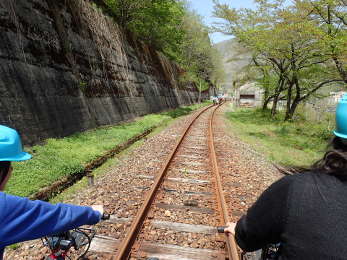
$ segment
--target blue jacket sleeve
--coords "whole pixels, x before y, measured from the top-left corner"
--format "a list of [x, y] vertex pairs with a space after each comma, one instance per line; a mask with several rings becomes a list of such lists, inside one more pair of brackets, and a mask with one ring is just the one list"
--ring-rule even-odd
[[43, 201], [32, 201], [26, 198], [19, 197], [10, 195], [0, 192], [0, 248], [4, 247], [11, 244], [23, 241], [34, 239], [75, 228], [82, 225], [90, 225], [95, 224], [101, 220], [101, 214], [89, 207], [64, 204], [58, 204], [54, 205]]

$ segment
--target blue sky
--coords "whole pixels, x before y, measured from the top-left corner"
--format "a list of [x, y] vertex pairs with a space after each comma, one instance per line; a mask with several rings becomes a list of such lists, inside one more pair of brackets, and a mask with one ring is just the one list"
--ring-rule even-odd
[[[212, 0], [189, 0], [190, 4], [190, 7], [203, 17], [204, 19], [205, 24], [210, 25], [214, 22], [219, 20], [218, 19], [213, 17], [212, 15], [213, 9], [213, 4]], [[253, 0], [221, 0], [218, 2], [228, 4], [232, 7], [239, 8], [252, 8], [254, 5]], [[232, 38], [229, 36], [227, 36], [221, 33], [212, 33], [214, 34], [210, 34], [211, 39], [213, 43], [215, 43], [223, 41]]]

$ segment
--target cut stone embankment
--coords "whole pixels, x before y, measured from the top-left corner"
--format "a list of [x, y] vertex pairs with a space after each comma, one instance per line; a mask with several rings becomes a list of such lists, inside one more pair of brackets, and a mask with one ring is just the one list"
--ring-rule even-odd
[[[144, 44], [128, 33], [124, 32], [113, 20], [102, 12], [90, 1], [85, 0], [63, 1], [39, 0], [28, 0], [22, 1], [2, 0], [0, 6], [0, 94], [0, 123], [19, 130], [26, 145], [34, 145], [48, 138], [58, 138], [106, 125], [112, 125], [145, 115], [196, 103], [199, 95], [196, 87], [191, 84], [186, 86], [180, 86], [177, 80], [183, 70], [154, 48]], [[202, 98], [207, 99], [209, 91], [202, 93]]]

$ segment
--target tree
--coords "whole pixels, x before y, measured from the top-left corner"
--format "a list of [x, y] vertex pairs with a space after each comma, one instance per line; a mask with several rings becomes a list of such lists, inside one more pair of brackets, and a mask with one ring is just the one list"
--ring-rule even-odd
[[108, 6], [112, 13], [118, 24], [125, 28], [128, 27], [126, 26], [139, 18], [139, 13], [144, 9], [148, 8], [151, 4], [151, 0], [144, 0], [140, 1], [136, 0], [104, 0], [105, 4]]
[[187, 72], [180, 80], [192, 80], [198, 88], [201, 84], [201, 80], [206, 82], [203, 86], [209, 85], [207, 82], [220, 82], [223, 76], [221, 59], [217, 54], [210, 41], [208, 28], [203, 23], [201, 17], [194, 12], [190, 10], [188, 5], [185, 1], [169, 0], [104, 0], [111, 14], [114, 18], [116, 22], [137, 36], [137, 38], [152, 46], [157, 50], [160, 51], [170, 59], [178, 63]]
[[209, 30], [203, 23], [201, 17], [193, 11], [188, 10], [184, 18], [183, 25], [183, 29], [186, 33], [183, 41], [180, 47], [180, 63], [186, 70], [191, 80], [194, 81], [199, 91], [200, 92], [206, 89], [210, 85], [208, 81], [216, 85], [224, 80], [224, 74], [222, 59], [219, 53], [212, 45], [208, 34]]
[[217, 49], [213, 48], [211, 50], [211, 60], [212, 66], [210, 80], [215, 87], [216, 89], [220, 88], [221, 84], [225, 81], [226, 75], [223, 64], [221, 55], [218, 51]]
[[316, 22], [317, 26], [321, 31], [323, 36], [321, 40], [324, 44], [325, 50], [330, 56], [334, 63], [341, 79], [343, 79], [346, 84], [347, 82], [347, 44], [346, 46], [347, 38], [347, 2], [344, 0], [297, 0], [296, 5], [307, 12], [307, 20], [311, 20]]
[[[253, 52], [253, 63], [259, 70], [262, 77], [260, 81], [265, 91], [264, 109], [271, 99], [273, 101], [272, 114], [273, 116], [276, 112], [278, 100], [283, 99], [287, 101], [285, 120], [291, 120], [298, 105], [306, 100], [317, 91], [321, 88], [333, 83], [341, 81], [333, 71], [329, 62], [331, 55], [331, 49], [327, 48], [324, 34], [318, 22], [313, 19], [308, 19], [307, 8], [303, 8], [304, 4], [298, 2], [291, 6], [284, 6], [281, 0], [274, 1], [258, 0], [256, 10], [244, 9], [238, 10], [230, 8], [228, 5], [222, 5], [215, 1], [215, 15], [225, 20], [225, 23], [217, 27], [223, 31], [235, 35], [239, 40], [243, 44]], [[274, 86], [268, 86], [272, 82]]]

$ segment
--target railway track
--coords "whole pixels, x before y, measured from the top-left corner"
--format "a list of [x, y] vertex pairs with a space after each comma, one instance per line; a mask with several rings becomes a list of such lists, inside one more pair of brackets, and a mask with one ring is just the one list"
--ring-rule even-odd
[[223, 194], [221, 180], [219, 175], [213, 140], [213, 115], [218, 107], [214, 106], [201, 110], [186, 128], [183, 134], [176, 143], [175, 148], [168, 157], [162, 168], [154, 175], [139, 175], [138, 178], [147, 180], [151, 183], [150, 187], [143, 187], [144, 190], [148, 190], [134, 218], [122, 218], [112, 217], [109, 221], [114, 224], [121, 223], [131, 223], [130, 227], [126, 229], [126, 235], [120, 239], [114, 239], [110, 237], [98, 236], [93, 240], [91, 251], [115, 254], [114, 259], [120, 260], [129, 259], [207, 259], [226, 259], [235, 260], [239, 259], [235, 242], [232, 237], [224, 234], [218, 234], [216, 227], [224, 225], [229, 219], [227, 206]]

